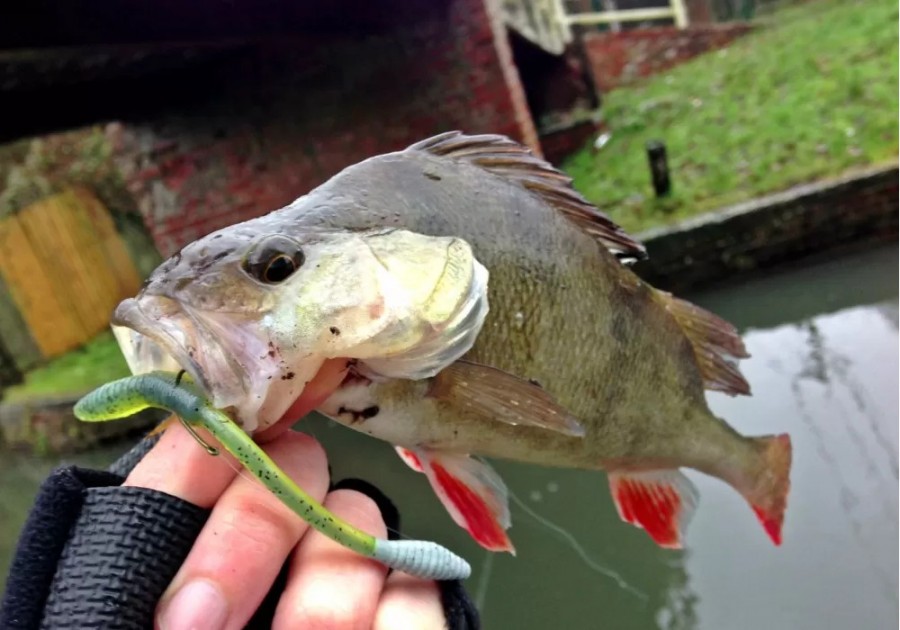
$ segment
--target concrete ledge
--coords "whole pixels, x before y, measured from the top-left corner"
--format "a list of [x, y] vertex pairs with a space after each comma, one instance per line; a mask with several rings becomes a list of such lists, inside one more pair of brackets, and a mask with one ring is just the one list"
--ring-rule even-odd
[[40, 455], [68, 453], [85, 450], [105, 441], [117, 439], [145, 430], [161, 421], [169, 413], [158, 409], [148, 409], [128, 418], [109, 422], [87, 423], [81, 422], [74, 416], [73, 408], [80, 396], [45, 397], [44, 398], [20, 402], [0, 404], [0, 450], [15, 450], [31, 452]]
[[654, 285], [667, 290], [681, 291], [830, 250], [861, 247], [869, 243], [896, 240], [898, 233], [898, 164], [894, 163], [858, 171], [830, 180], [795, 187], [788, 190], [693, 218], [671, 227], [647, 231], [637, 236], [648, 248], [649, 260], [636, 264], [635, 271]]

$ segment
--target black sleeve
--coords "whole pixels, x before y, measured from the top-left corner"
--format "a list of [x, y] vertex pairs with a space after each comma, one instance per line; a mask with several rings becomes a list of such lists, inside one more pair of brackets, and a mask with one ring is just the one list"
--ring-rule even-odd
[[[42, 485], [19, 539], [0, 609], [0, 629], [75, 628], [133, 629], [152, 628], [155, 605], [179, 568], [208, 517], [208, 511], [166, 493], [146, 489], [121, 486], [126, 474], [152, 446], [153, 440], [144, 440], [106, 471], [98, 471], [69, 466], [56, 469]], [[480, 627], [478, 612], [458, 580], [440, 583], [445, 612], [450, 630], [466, 630]], [[332, 487], [353, 488], [373, 497], [391, 530], [399, 530], [399, 515], [393, 503], [371, 484], [358, 480], [345, 480]], [[268, 628], [287, 574], [284, 569], [247, 628]]]

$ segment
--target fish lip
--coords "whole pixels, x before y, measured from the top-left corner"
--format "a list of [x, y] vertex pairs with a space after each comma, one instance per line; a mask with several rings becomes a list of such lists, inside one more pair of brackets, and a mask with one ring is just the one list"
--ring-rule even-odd
[[[209, 366], [204, 366], [197, 350], [197, 328], [200, 324], [175, 300], [161, 296], [153, 295], [123, 300], [116, 308], [111, 319], [112, 328], [130, 369], [134, 374], [171, 367], [164, 363], [159, 363], [160, 355], [150, 356], [160, 349], [186, 371], [207, 396], [214, 397], [216, 388], [212, 384]], [[172, 334], [178, 330], [184, 338], [181, 342]], [[233, 366], [221, 366], [226, 368], [234, 375]], [[148, 341], [156, 346], [144, 345]], [[148, 307], [152, 307], [153, 313], [148, 312]]]
[[264, 429], [275, 422], [301, 393], [304, 386], [315, 375], [316, 363], [287, 365], [272, 347], [267, 334], [241, 322], [235, 323], [216, 311], [202, 311], [171, 297], [144, 292], [119, 304], [112, 317], [112, 329], [132, 373], [137, 374], [160, 370], [170, 371], [185, 370], [217, 409], [229, 409], [229, 414], [249, 433]]

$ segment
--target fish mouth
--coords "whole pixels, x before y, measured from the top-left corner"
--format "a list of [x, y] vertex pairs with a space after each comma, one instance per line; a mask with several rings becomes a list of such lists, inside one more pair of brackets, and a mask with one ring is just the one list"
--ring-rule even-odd
[[[112, 317], [112, 329], [131, 372], [137, 374], [159, 370], [172, 371], [185, 370], [209, 398], [214, 406], [220, 409], [231, 409], [236, 419], [249, 433], [272, 420], [261, 416], [264, 407], [273, 405], [269, 399], [275, 375], [281, 368], [274, 353], [270, 352], [264, 339], [260, 338], [250, 326], [219, 326], [214, 317], [193, 309], [173, 299], [158, 295], [143, 295], [120, 302]], [[266, 409], [268, 414], [277, 414], [279, 409]]]

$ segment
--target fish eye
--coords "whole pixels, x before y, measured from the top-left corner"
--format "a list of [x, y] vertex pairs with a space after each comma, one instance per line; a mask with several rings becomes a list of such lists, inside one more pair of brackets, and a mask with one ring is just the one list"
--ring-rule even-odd
[[291, 275], [295, 270], [295, 264], [293, 259], [284, 254], [280, 254], [271, 260], [263, 273], [263, 277], [266, 282], [273, 283], [281, 282]]
[[281, 235], [274, 235], [262, 239], [253, 246], [245, 257], [242, 266], [246, 273], [255, 279], [266, 284], [277, 284], [283, 282], [302, 266], [305, 258], [299, 243], [288, 237]]

